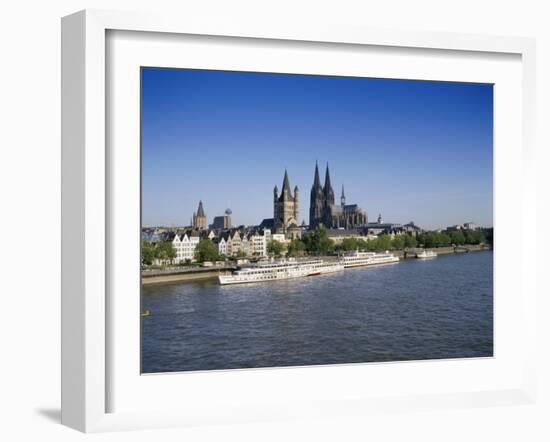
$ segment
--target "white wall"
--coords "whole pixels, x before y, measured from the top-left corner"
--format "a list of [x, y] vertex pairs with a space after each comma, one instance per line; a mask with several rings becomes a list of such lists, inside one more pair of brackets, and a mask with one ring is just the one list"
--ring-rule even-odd
[[[2, 339], [0, 389], [1, 416], [0, 437], [7, 441], [30, 440], [83, 440], [84, 436], [59, 425], [60, 311], [60, 207], [60, 16], [85, 8], [140, 9], [171, 10], [175, 13], [234, 14], [270, 18], [274, 21], [322, 21], [369, 25], [373, 27], [419, 29], [534, 36], [538, 37], [539, 119], [541, 128], [550, 125], [550, 39], [549, 14], [543, 7], [545, 2], [528, 0], [511, 2], [468, 0], [445, 2], [440, 0], [346, 1], [313, 1], [279, 0], [268, 6], [263, 2], [234, 0], [202, 2], [187, 0], [174, 1], [158, 0], [67, 0], [49, 1], [13, 0], [2, 4], [0, 19], [2, 68], [0, 72], [0, 190], [1, 194], [0, 231], [3, 240], [0, 267], [3, 277], [0, 293], [0, 335]], [[550, 440], [547, 418], [550, 414], [548, 374], [550, 370], [548, 340], [540, 338], [541, 371], [547, 374], [541, 381], [541, 398], [538, 406], [431, 412], [344, 419], [327, 422], [307, 422], [242, 426], [101, 435], [93, 440], [149, 441], [153, 438], [165, 440], [348, 440], [352, 439], [437, 441], [490, 440]], [[36, 234], [42, 250], [41, 259], [29, 262], [29, 249], [21, 238], [29, 234]], [[547, 149], [537, 162], [542, 172], [549, 163], [549, 138], [547, 129], [538, 142]], [[540, 212], [539, 230], [549, 222], [548, 206]], [[540, 321], [540, 331], [550, 338], [548, 321]], [[550, 312], [550, 302], [541, 298], [540, 312]], [[548, 182], [548, 174], [541, 174], [539, 180]]]

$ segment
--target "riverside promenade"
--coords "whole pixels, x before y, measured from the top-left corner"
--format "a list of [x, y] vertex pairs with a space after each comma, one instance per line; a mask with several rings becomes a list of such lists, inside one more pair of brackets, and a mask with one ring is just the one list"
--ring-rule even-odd
[[225, 265], [223, 266], [180, 268], [173, 268], [149, 270], [142, 270], [142, 284], [144, 285], [160, 283], [170, 283], [201, 280], [216, 278], [220, 271], [231, 271], [236, 269], [236, 265]]
[[[185, 267], [181, 268], [173, 267], [165, 269], [142, 270], [142, 285], [187, 282], [217, 278], [220, 271], [231, 271], [236, 269], [238, 265], [225, 265], [223, 266], [199, 267]], [[428, 248], [424, 250], [432, 250], [439, 255], [444, 255], [465, 253], [481, 251], [490, 249], [485, 246], [479, 245], [463, 245], [465, 246], [450, 247]], [[420, 248], [415, 249], [392, 251], [392, 254], [402, 260], [417, 258], [415, 254], [425, 249]], [[334, 260], [334, 255], [329, 257]]]

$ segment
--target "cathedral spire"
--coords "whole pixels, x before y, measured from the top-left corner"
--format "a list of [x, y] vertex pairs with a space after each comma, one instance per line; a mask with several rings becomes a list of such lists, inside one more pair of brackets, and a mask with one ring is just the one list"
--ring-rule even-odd
[[314, 183], [313, 186], [316, 187], [320, 187], [320, 181], [318, 165], [317, 160], [316, 162], [314, 179]]
[[325, 188], [331, 188], [331, 182], [330, 180], [329, 165], [327, 161], [325, 176]]
[[330, 206], [330, 205], [334, 205], [334, 192], [331, 185], [330, 175], [328, 161], [327, 163], [325, 177], [324, 191], [325, 201], [325, 205]]
[[344, 207], [345, 205], [345, 200], [344, 185], [342, 185], [341, 200], [341, 206]]

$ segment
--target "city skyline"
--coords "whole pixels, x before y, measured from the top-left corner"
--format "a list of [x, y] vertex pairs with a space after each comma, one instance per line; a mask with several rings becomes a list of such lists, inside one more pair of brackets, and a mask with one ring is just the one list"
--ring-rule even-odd
[[412, 220], [423, 228], [434, 229], [469, 221], [492, 227], [492, 149], [493, 85], [295, 75], [160, 69], [142, 69], [142, 226], [187, 226], [201, 199], [209, 222], [230, 207], [234, 225], [257, 225], [265, 218], [273, 217], [272, 191], [275, 184], [281, 189], [285, 168], [288, 172], [292, 188], [297, 184], [301, 195], [299, 223], [308, 222], [309, 198], [316, 160], [323, 173], [327, 160], [337, 201], [343, 184], [348, 201], [356, 203], [366, 211], [371, 223], [381, 214], [385, 221], [404, 224]]

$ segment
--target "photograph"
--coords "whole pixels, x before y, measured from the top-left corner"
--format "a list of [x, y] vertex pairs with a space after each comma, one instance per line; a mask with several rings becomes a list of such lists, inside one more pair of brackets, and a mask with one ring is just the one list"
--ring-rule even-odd
[[140, 97], [141, 163], [141, 304], [141, 374], [220, 370], [479, 358], [494, 357], [493, 234], [493, 152], [494, 84], [301, 74], [145, 67], [141, 67]]

